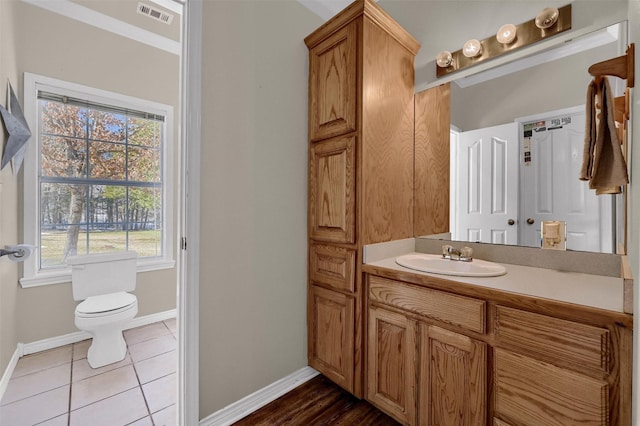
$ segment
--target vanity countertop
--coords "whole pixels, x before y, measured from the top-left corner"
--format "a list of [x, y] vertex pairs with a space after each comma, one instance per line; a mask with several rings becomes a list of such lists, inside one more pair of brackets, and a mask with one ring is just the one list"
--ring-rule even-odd
[[[623, 312], [624, 294], [624, 280], [621, 278], [572, 272], [566, 272], [535, 267], [501, 263], [507, 270], [506, 275], [494, 277], [463, 277], [426, 273], [401, 266], [396, 263], [397, 254], [388, 258], [372, 260], [363, 265], [363, 272], [377, 273], [383, 270], [400, 273], [400, 275], [412, 274], [434, 278], [441, 283], [450, 282], [482, 287], [488, 289], [586, 306], [594, 308], [618, 312]], [[401, 254], [411, 254], [410, 251]]]

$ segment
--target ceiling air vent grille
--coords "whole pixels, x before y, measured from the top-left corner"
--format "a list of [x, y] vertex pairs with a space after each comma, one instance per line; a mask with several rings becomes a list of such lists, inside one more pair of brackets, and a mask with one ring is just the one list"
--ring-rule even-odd
[[173, 15], [165, 12], [145, 3], [139, 2], [137, 10], [139, 14], [145, 15], [151, 18], [156, 20], [170, 25], [173, 19]]

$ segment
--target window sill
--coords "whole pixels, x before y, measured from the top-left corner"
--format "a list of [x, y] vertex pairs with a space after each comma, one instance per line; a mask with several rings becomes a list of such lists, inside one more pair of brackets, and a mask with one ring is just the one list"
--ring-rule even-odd
[[[24, 277], [19, 280], [21, 288], [28, 288], [49, 285], [67, 283], [71, 283], [71, 271], [67, 269], [46, 273], [41, 273], [33, 277]], [[137, 273], [171, 269], [175, 267], [175, 260], [154, 260], [137, 264]]]

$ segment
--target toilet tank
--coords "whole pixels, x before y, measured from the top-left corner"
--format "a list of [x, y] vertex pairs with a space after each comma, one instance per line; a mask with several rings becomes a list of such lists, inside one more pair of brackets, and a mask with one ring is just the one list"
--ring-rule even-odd
[[123, 252], [74, 256], [67, 258], [66, 263], [71, 265], [73, 297], [76, 301], [99, 295], [123, 291], [127, 292], [135, 290], [136, 284], [136, 273], [137, 253], [132, 250]]

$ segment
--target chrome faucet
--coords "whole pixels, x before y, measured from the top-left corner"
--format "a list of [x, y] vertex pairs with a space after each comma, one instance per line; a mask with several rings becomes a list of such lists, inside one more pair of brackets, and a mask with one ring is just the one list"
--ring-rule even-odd
[[450, 245], [442, 245], [442, 258], [457, 261], [471, 262], [473, 259], [473, 250], [469, 247], [464, 247], [459, 250]]

